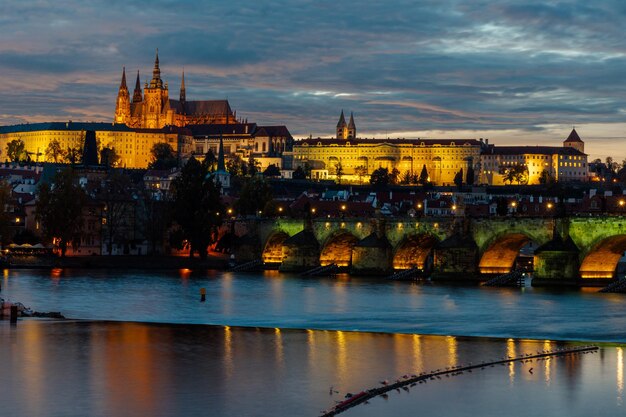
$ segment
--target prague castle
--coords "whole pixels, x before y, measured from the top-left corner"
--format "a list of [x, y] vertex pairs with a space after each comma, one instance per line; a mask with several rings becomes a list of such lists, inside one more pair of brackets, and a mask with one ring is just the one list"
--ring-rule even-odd
[[138, 71], [132, 101], [127, 86], [125, 69], [123, 69], [122, 78], [118, 93], [114, 118], [114, 124], [124, 124], [132, 128], [159, 129], [168, 126], [184, 127], [189, 125], [210, 124], [231, 124], [236, 123], [236, 116], [232, 111], [227, 100], [187, 101], [184, 75], [183, 71], [180, 91], [179, 100], [170, 99], [168, 84], [163, 82], [160, 70], [158, 52], [157, 52], [151, 81], [145, 84], [143, 94]]

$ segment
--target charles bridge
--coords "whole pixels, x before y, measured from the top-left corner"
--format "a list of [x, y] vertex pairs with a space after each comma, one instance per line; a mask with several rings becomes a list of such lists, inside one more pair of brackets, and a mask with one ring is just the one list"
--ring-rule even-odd
[[477, 218], [450, 217], [394, 218], [318, 218], [305, 220], [288, 218], [232, 220], [227, 228], [233, 252], [239, 263], [261, 258], [266, 265], [274, 265], [282, 271], [301, 271], [320, 266], [335, 264], [357, 274], [388, 274], [395, 270], [414, 268], [427, 271], [434, 277], [456, 279], [477, 279], [483, 274], [501, 274], [511, 271], [521, 248], [530, 242], [534, 250], [534, 280], [558, 283], [599, 283], [614, 278], [617, 263], [626, 249], [626, 217], [619, 216], [555, 218], [537, 217], [499, 217]]

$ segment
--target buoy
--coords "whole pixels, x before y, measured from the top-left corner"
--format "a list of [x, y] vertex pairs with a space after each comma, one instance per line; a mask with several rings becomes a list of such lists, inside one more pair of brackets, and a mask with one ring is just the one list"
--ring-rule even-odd
[[206, 288], [202, 287], [204, 288], [200, 288], [200, 300], [201, 302], [205, 302], [206, 300]]

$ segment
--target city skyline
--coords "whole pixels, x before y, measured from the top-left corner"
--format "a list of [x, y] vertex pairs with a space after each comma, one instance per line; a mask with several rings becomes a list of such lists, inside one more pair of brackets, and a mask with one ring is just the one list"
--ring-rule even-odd
[[580, 2], [548, 3], [536, 2], [518, 6], [511, 2], [464, 1], [424, 2], [397, 1], [381, 4], [354, 1], [340, 6], [326, 1], [276, 1], [259, 4], [247, 0], [228, 5], [189, 1], [181, 6], [172, 1], [92, 2], [87, 5], [71, 0], [53, 3], [10, 1], [2, 6], [0, 56], [3, 82], [0, 86], [0, 124], [61, 120], [112, 121], [115, 99], [123, 66], [131, 80], [140, 69], [142, 84], [149, 79], [155, 51], [158, 46], [163, 78], [173, 93], [178, 92], [183, 66], [189, 99], [229, 99], [238, 116], [266, 124], [286, 124], [296, 137], [333, 135], [339, 111], [353, 112], [361, 137], [489, 138], [495, 144], [560, 144], [574, 125], [588, 146], [589, 159], [611, 155], [619, 162], [626, 157], [626, 90], [620, 81], [626, 67], [625, 44], [618, 29], [626, 7], [615, 1], [588, 6]]

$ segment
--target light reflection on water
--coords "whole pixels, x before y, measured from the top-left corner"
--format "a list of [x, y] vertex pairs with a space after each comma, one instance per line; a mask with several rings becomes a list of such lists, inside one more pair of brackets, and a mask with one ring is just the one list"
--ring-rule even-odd
[[[323, 278], [307, 278], [270, 271], [258, 274], [241, 274], [213, 271], [107, 271], [55, 270], [51, 272], [30, 270], [4, 270], [2, 297], [18, 301], [39, 311], [60, 311], [70, 318], [273, 327], [373, 331], [377, 332], [480, 336], [561, 340], [578, 340], [626, 342], [623, 324], [626, 320], [626, 298], [620, 294], [600, 294], [596, 292], [530, 288], [522, 290], [508, 288], [484, 288], [469, 286], [428, 285], [341, 276], [337, 279]], [[199, 288], [207, 288], [207, 302], [199, 303]]]
[[[414, 335], [302, 330], [292, 330], [106, 322], [58, 322], [23, 320], [15, 327], [0, 321], [0, 401], [3, 415], [87, 417], [114, 416], [126, 417], [145, 416], [314, 416], [346, 394], [377, 386], [383, 378], [392, 381], [403, 375], [454, 366], [568, 346], [566, 342], [547, 343], [543, 341], [464, 338]], [[500, 416], [504, 413], [512, 417], [533, 415], [556, 416], [614, 416], [623, 414], [623, 348], [605, 346], [602, 353], [554, 358], [545, 361], [492, 367], [418, 385], [408, 393], [391, 391], [388, 401], [378, 398], [347, 412], [346, 416], [413, 416], [417, 413], [450, 416]], [[329, 395], [330, 386], [340, 394]]]

